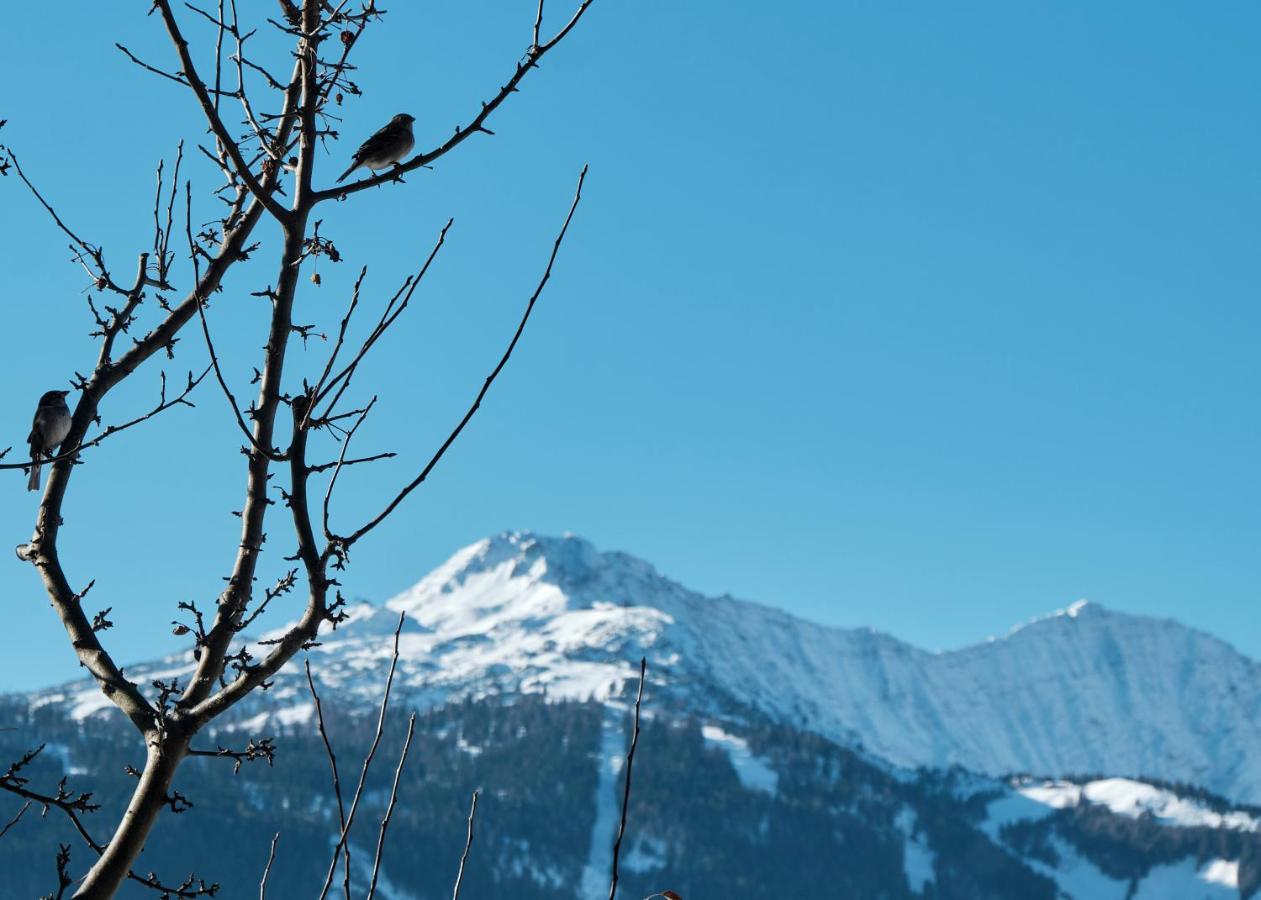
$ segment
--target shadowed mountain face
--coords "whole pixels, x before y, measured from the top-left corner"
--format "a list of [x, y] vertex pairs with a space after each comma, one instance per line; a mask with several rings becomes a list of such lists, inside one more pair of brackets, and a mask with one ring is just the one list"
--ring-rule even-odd
[[[644, 723], [636, 757], [619, 897], [634, 900], [669, 886], [688, 900], [764, 900], [768, 897], [909, 900], [1237, 900], [1254, 896], [1261, 876], [1261, 816], [1202, 793], [1118, 779], [997, 781], [958, 771], [896, 769], [813, 734], [782, 726], [741, 727], [701, 717], [656, 713]], [[437, 900], [449, 897], [464, 840], [469, 794], [481, 789], [475, 835], [462, 897], [520, 900], [593, 900], [607, 896], [629, 724], [624, 697], [609, 704], [552, 702], [530, 695], [450, 703], [420, 715], [385, 847], [379, 900]], [[190, 871], [222, 886], [219, 897], [255, 897], [273, 835], [280, 835], [267, 896], [286, 899], [318, 896], [339, 824], [323, 746], [310, 723], [282, 724], [272, 719], [249, 734], [276, 737], [276, 765], [247, 764], [234, 776], [231, 762], [194, 757], [181, 770], [174, 787], [194, 805], [178, 816], [165, 814], [146, 846], [139, 870], [178, 884]], [[46, 748], [24, 772], [33, 788], [51, 790], [64, 775], [71, 791], [92, 789], [103, 809], [82, 818], [98, 840], [121, 811], [135, 782], [121, 768], [144, 763], [131, 725], [112, 713], [80, 723], [55, 704], [34, 709], [16, 696], [0, 702], [2, 759], [40, 740]], [[89, 858], [67, 821], [55, 812], [27, 815], [0, 843], [0, 897], [39, 897], [55, 887], [53, 856], [58, 842], [69, 845], [76, 868]], [[352, 836], [352, 896], [364, 896], [406, 723], [405, 706], [390, 717]], [[323, 698], [345, 785], [353, 780], [375, 728], [371, 713], [332, 694]], [[206, 746], [243, 746], [240, 730], [204, 736]], [[0, 793], [0, 821], [10, 821], [19, 803]], [[132, 900], [155, 896], [128, 883], [120, 896]], [[647, 705], [660, 709], [656, 690], [648, 690]]]
[[[1197, 784], [1239, 801], [1261, 800], [1261, 668], [1220, 640], [1169, 621], [1117, 614], [1082, 602], [993, 641], [955, 652], [928, 653], [877, 632], [823, 627], [757, 604], [693, 593], [628, 554], [598, 551], [582, 538], [506, 533], [464, 548], [410, 589], [378, 607], [363, 603], [310, 654], [313, 667], [330, 690], [367, 701], [379, 692], [398, 615], [404, 613], [398, 686], [406, 703], [430, 710], [454, 699], [542, 695], [553, 700], [604, 701], [621, 693], [646, 655], [659, 709], [735, 723], [784, 725], [851, 746], [899, 767], [963, 767], [993, 776], [1026, 771], [1048, 776], [1092, 772]], [[288, 724], [307, 720], [312, 707], [296, 672], [246, 710], [255, 722], [269, 714]], [[82, 718], [105, 705], [95, 688], [79, 685], [43, 693], [34, 702], [55, 702]], [[189, 669], [189, 658], [173, 657], [150, 666], [128, 667], [141, 684]]]

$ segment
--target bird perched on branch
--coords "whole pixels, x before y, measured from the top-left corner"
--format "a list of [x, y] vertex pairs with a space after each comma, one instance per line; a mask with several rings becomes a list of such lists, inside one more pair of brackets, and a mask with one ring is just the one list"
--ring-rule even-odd
[[30, 474], [27, 485], [28, 492], [39, 490], [41, 464], [45, 456], [51, 455], [67, 436], [71, 426], [71, 414], [65, 399], [69, 391], [48, 391], [41, 397], [34, 418], [32, 429], [28, 438], [31, 456]]
[[409, 114], [401, 113], [396, 115], [382, 128], [365, 141], [354, 154], [350, 167], [336, 180], [339, 183], [361, 166], [374, 170], [380, 170], [397, 163], [409, 154], [415, 145], [412, 127], [415, 118]]

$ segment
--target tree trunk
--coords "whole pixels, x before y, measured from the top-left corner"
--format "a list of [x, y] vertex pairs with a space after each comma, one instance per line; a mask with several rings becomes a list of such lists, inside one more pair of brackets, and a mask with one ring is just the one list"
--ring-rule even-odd
[[100, 858], [88, 873], [73, 897], [82, 900], [105, 900], [114, 896], [132, 868], [133, 864], [143, 850], [147, 837], [167, 801], [174, 775], [187, 750], [187, 741], [167, 736], [162, 741], [153, 733], [147, 736], [147, 760], [127, 809], [114, 835]]

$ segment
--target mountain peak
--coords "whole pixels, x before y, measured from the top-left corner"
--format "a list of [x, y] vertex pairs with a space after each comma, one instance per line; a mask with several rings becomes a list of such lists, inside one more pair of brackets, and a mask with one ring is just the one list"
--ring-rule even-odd
[[[380, 607], [355, 606], [348, 620], [311, 650], [313, 667], [328, 686], [374, 698], [389, 660], [388, 639], [403, 612], [398, 685], [418, 706], [436, 706], [454, 699], [545, 693], [549, 698], [604, 701], [623, 696], [636, 679], [640, 656], [648, 658], [654, 705], [727, 720], [775, 721], [862, 746], [873, 755], [905, 767], [959, 765], [991, 775], [1022, 771], [1051, 776], [1094, 771], [1200, 784], [1239, 799], [1261, 800], [1261, 765], [1247, 751], [1261, 742], [1261, 667], [1216, 638], [1167, 620], [1117, 613], [1083, 601], [1014, 630], [1008, 638], [947, 653], [928, 653], [877, 631], [822, 626], [770, 607], [692, 592], [628, 553], [601, 552], [581, 537], [510, 530], [464, 547], [424, 578]], [[157, 664], [164, 671], [193, 664], [187, 655]], [[303, 695], [299, 682], [270, 693], [277, 698]], [[88, 713], [103, 703], [94, 687], [86, 685]]]
[[1070, 625], [1079, 622], [1097, 622], [1110, 614], [1101, 604], [1085, 599], [1079, 599], [1066, 607], [1013, 626], [1006, 635], [1007, 639], [1027, 630], [1037, 630], [1044, 627], [1060, 624]]

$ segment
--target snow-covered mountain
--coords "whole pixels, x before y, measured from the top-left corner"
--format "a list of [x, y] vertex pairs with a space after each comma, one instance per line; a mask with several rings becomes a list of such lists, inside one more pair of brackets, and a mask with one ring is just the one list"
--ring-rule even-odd
[[[560, 699], [607, 699], [619, 696], [636, 675], [639, 656], [648, 656], [654, 704], [729, 722], [762, 720], [811, 731], [902, 767], [963, 767], [993, 776], [1022, 771], [1050, 777], [1090, 773], [1192, 783], [1245, 803], [1261, 799], [1261, 667], [1218, 639], [1170, 621], [1120, 614], [1085, 602], [1017, 629], [1002, 639], [947, 653], [929, 653], [875, 631], [823, 627], [770, 608], [725, 597], [705, 597], [665, 578], [647, 563], [622, 553], [598, 551], [581, 538], [511, 532], [465, 547], [410, 589], [379, 607], [363, 604], [312, 653], [312, 666], [334, 691], [377, 697], [399, 614], [405, 615], [397, 686], [413, 704], [430, 709], [452, 699], [537, 693]], [[291, 722], [310, 715], [305, 691], [293, 672], [273, 689], [262, 712]], [[45, 693], [37, 702], [67, 702], [79, 717], [102, 707], [96, 690], [76, 686]], [[148, 667], [128, 667], [142, 682], [179, 673], [190, 661], [174, 657]]]

